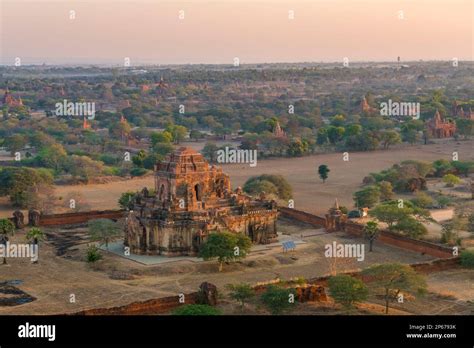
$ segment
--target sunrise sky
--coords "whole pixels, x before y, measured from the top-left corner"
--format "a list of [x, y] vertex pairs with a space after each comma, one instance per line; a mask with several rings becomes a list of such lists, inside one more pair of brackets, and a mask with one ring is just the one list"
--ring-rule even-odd
[[[0, 48], [1, 64], [13, 64], [15, 57], [20, 57], [23, 64], [104, 64], [123, 65], [124, 57], [130, 57], [132, 64], [160, 64], [217, 63], [232, 64], [234, 57], [238, 57], [241, 63], [288, 62], [333, 62], [348, 57], [349, 61], [395, 61], [398, 55], [404, 60], [450, 60], [455, 57], [461, 60], [474, 60], [473, 0], [302, 0], [282, 1], [274, 0], [248, 1], [244, 0], [194, 1], [127, 0], [47, 1], [0, 0]], [[70, 10], [75, 11], [75, 19], [70, 19]], [[294, 11], [294, 20], [289, 19], [289, 11]], [[184, 19], [179, 19], [180, 10], [184, 10]]]

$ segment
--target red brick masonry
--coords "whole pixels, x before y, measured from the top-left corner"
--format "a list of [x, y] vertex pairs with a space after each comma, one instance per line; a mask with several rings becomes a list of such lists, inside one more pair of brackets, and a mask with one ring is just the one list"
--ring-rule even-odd
[[[405, 249], [430, 255], [439, 258], [449, 258], [453, 257], [453, 250], [449, 247], [425, 241], [414, 239], [385, 230], [380, 232], [380, 235], [377, 240], [384, 243]], [[283, 207], [279, 207], [279, 211], [283, 217], [292, 218], [298, 221], [304, 222], [319, 227], [326, 227], [326, 219], [322, 217], [294, 209]], [[359, 224], [352, 222], [346, 222], [343, 227], [345, 232], [355, 236], [362, 237], [364, 225]]]

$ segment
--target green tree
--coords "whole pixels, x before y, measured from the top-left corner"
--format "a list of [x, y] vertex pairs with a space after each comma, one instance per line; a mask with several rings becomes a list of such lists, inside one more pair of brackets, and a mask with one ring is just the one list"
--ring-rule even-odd
[[437, 204], [439, 208], [444, 208], [450, 204], [451, 203], [451, 199], [449, 197], [441, 195], [442, 196], [440, 196], [436, 198]]
[[422, 294], [426, 292], [426, 281], [421, 275], [417, 274], [411, 266], [395, 263], [385, 263], [387, 264], [375, 265], [370, 267], [362, 271], [362, 275], [370, 277], [372, 280], [369, 284], [373, 290], [383, 289], [383, 294], [385, 301], [385, 313], [388, 314], [390, 302], [398, 298], [400, 292], [417, 292], [418, 294]]
[[[38, 244], [38, 242], [44, 240], [45, 235], [41, 229], [34, 227], [27, 232], [26, 239], [29, 241], [33, 241], [33, 243], [36, 247]], [[38, 263], [37, 259], [34, 263]]]
[[136, 193], [131, 191], [127, 191], [127, 192], [122, 193], [118, 201], [119, 205], [121, 209], [126, 209], [126, 210], [134, 208], [133, 207], [133, 201], [135, 197]]
[[451, 245], [455, 245], [458, 237], [457, 231], [455, 229], [453, 222], [445, 224], [442, 227], [442, 231], [440, 241], [441, 243]]
[[209, 235], [205, 243], [201, 247], [199, 255], [205, 260], [217, 259], [219, 266], [219, 272], [222, 271], [224, 261], [225, 262], [229, 262], [246, 257], [251, 247], [251, 241], [247, 236], [238, 233], [224, 232], [217, 232]]
[[170, 143], [158, 143], [154, 145], [152, 149], [153, 153], [160, 156], [160, 158], [164, 158], [167, 155], [172, 152], [174, 148], [172, 144]]
[[420, 120], [411, 120], [409, 121], [404, 123], [401, 128], [401, 134], [402, 140], [411, 144], [413, 144], [417, 143], [420, 139], [421, 138], [420, 133], [424, 128], [424, 123]]
[[186, 136], [188, 133], [188, 131], [186, 127], [178, 125], [169, 125], [166, 129], [172, 136], [173, 141], [176, 145], [183, 141]]
[[373, 243], [376, 239], [378, 236], [380, 231], [378, 227], [378, 223], [375, 221], [370, 221], [364, 226], [364, 230], [363, 230], [365, 238], [369, 240], [369, 252], [373, 252]]
[[190, 131], [190, 138], [197, 141], [200, 139], [202, 139], [204, 136], [204, 134], [197, 130], [194, 129]]
[[362, 126], [361, 126], [358, 124], [352, 124], [345, 127], [345, 137], [353, 136], [357, 136], [361, 134], [362, 130]]
[[130, 135], [131, 131], [131, 127], [129, 123], [125, 120], [126, 121], [118, 121], [112, 124], [109, 128], [109, 134], [114, 137], [120, 139], [123, 143]]
[[355, 205], [359, 208], [367, 207], [371, 208], [372, 207], [380, 201], [380, 189], [376, 186], [367, 186], [361, 190], [354, 193], [354, 197]]
[[402, 233], [412, 238], [418, 239], [427, 233], [426, 227], [420, 222], [411, 216], [405, 216], [398, 221], [396, 225], [392, 226], [391, 229]]
[[294, 304], [290, 299], [295, 297], [295, 289], [287, 289], [273, 285], [269, 285], [266, 290], [261, 296], [261, 300], [265, 306], [269, 309], [272, 314], [279, 314], [291, 308]]
[[132, 161], [135, 166], [139, 167], [143, 167], [144, 165], [144, 160], [146, 159], [147, 155], [145, 151], [144, 150], [140, 150], [137, 154], [132, 157]]
[[461, 135], [466, 139], [473, 135], [474, 135], [474, 121], [472, 120], [457, 118], [456, 120], [456, 124], [457, 132]]
[[208, 143], [210, 142], [206, 143], [202, 151], [201, 152], [204, 157], [211, 163], [216, 163], [217, 161], [217, 152], [219, 148], [218, 147], [215, 143]]
[[42, 148], [39, 152], [36, 158], [40, 164], [47, 168], [51, 168], [58, 172], [59, 172], [66, 162], [67, 154], [65, 150], [61, 144], [56, 143], [49, 146]]
[[334, 299], [335, 302], [341, 304], [344, 308], [348, 309], [353, 307], [355, 303], [361, 302], [367, 299], [368, 295], [368, 289], [366, 285], [360, 280], [355, 278], [348, 275], [338, 275], [334, 276], [331, 276], [328, 281], [329, 289], [330, 296]]
[[344, 138], [345, 129], [344, 127], [340, 127], [330, 126], [327, 129], [327, 133], [330, 143], [335, 144]]
[[377, 149], [379, 145], [379, 140], [377, 135], [375, 131], [365, 131], [360, 134], [348, 136], [345, 141], [344, 148], [353, 151], [371, 151]]
[[332, 117], [330, 121], [331, 125], [336, 127], [340, 127], [343, 126], [346, 121], [346, 119], [344, 115], [337, 115], [333, 117]]
[[[11, 220], [5, 218], [4, 219], [0, 219], [0, 244], [5, 246], [6, 248], [6, 245], [9, 239], [9, 236], [14, 234], [15, 230], [15, 226]], [[4, 255], [3, 260], [3, 264], [7, 264], [6, 258]]]
[[388, 181], [382, 181], [378, 183], [378, 185], [380, 192], [380, 200], [383, 201], [388, 201], [392, 199], [394, 195], [393, 190], [392, 184]]
[[252, 177], [246, 181], [244, 185], [243, 190], [248, 193], [253, 195], [257, 195], [263, 192], [271, 194], [272, 193], [276, 195], [279, 199], [287, 200], [292, 197], [292, 187], [284, 177], [280, 175], [264, 174], [263, 175]]
[[262, 193], [264, 193], [268, 195], [273, 195], [278, 198], [278, 188], [271, 182], [267, 180], [251, 180], [251, 182], [250, 179], [245, 183], [243, 190], [247, 193], [253, 196], [257, 196], [261, 194]]
[[474, 250], [463, 250], [460, 255], [461, 266], [469, 268], [474, 268]]
[[5, 139], [5, 145], [7, 150], [9, 150], [11, 155], [13, 155], [18, 151], [22, 150], [27, 145], [28, 141], [27, 137], [21, 134], [15, 134]]
[[445, 182], [447, 187], [453, 187], [461, 182], [460, 178], [455, 175], [451, 174], [447, 174], [443, 176], [443, 182]]
[[411, 200], [412, 203], [421, 208], [426, 208], [432, 205], [433, 205], [433, 198], [427, 194], [423, 192], [417, 192], [415, 198]]
[[230, 291], [230, 297], [235, 300], [239, 302], [240, 302], [241, 306], [242, 311], [243, 310], [245, 303], [253, 297], [255, 296], [255, 292], [253, 288], [248, 284], [244, 283], [239, 283], [241, 284], [230, 284], [227, 286]]
[[219, 315], [222, 313], [216, 308], [208, 305], [200, 304], [187, 304], [189, 305], [184, 305], [179, 307], [173, 311], [174, 316], [175, 315], [184, 316], [201, 316], [199, 315], [210, 316]]
[[287, 154], [292, 157], [298, 157], [302, 156], [307, 153], [309, 149], [309, 145], [307, 141], [299, 139], [295, 139], [290, 142], [290, 143], [287, 149]]
[[437, 177], [441, 177], [453, 170], [454, 170], [453, 166], [452, 165], [449, 161], [442, 159], [433, 162], [434, 175]]
[[370, 210], [370, 215], [376, 218], [380, 221], [387, 223], [390, 228], [393, 224], [401, 220], [407, 216], [412, 213], [412, 210], [407, 207], [399, 207], [394, 204], [381, 204]]
[[99, 161], [95, 161], [87, 156], [81, 156], [73, 155], [69, 158], [67, 168], [70, 174], [74, 177], [83, 179], [87, 184], [92, 179], [101, 175], [104, 168], [103, 163]]
[[323, 145], [328, 143], [328, 137], [327, 130], [324, 128], [319, 128], [317, 134], [317, 144], [319, 145]]
[[467, 225], [467, 229], [469, 232], [474, 233], [474, 213], [471, 213], [470, 215], [469, 213]]
[[27, 192], [33, 188], [35, 188], [39, 185], [51, 185], [53, 181], [53, 177], [50, 171], [43, 169], [36, 169], [25, 167], [5, 167], [0, 170], [0, 196], [9, 196], [14, 206], [21, 207], [26, 207], [27, 203]]
[[452, 167], [454, 167], [456, 169], [457, 173], [464, 175], [465, 177], [469, 177], [469, 174], [473, 172], [474, 172], [474, 162], [472, 161], [452, 161], [451, 163]]
[[327, 165], [323, 165], [325, 164], [318, 166], [318, 172], [319, 176], [323, 181], [324, 184], [326, 180], [328, 178], [328, 174], [330, 171], [330, 170]]
[[173, 138], [171, 133], [167, 131], [162, 131], [164, 132], [152, 132], [150, 136], [153, 147], [154, 146], [159, 143], [171, 143]]
[[91, 241], [97, 242], [101, 245], [105, 244], [105, 245], [108, 250], [108, 244], [112, 241], [117, 239], [121, 237], [122, 231], [119, 225], [115, 222], [111, 220], [107, 219], [95, 219], [88, 222], [88, 230]]
[[45, 235], [41, 229], [34, 227], [27, 232], [26, 239], [29, 241], [33, 241], [33, 244], [37, 246], [38, 242], [44, 240]]
[[384, 148], [385, 149], [389, 149], [390, 145], [394, 145], [400, 143], [401, 143], [401, 138], [398, 132], [397, 132], [393, 130], [389, 130], [381, 132], [380, 136], [380, 140]]
[[164, 158], [164, 156], [156, 153], [149, 153], [143, 161], [143, 166], [144, 168], [149, 170], [153, 170], [156, 163]]

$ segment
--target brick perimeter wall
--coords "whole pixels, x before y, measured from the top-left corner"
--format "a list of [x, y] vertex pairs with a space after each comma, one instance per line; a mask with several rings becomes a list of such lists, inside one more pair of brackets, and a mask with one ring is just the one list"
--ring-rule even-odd
[[98, 308], [86, 310], [74, 313], [71, 315], [149, 315], [167, 313], [180, 306], [187, 304], [195, 304], [198, 294], [198, 292], [188, 294], [184, 294], [185, 304], [181, 304], [179, 301], [179, 296], [173, 296], [160, 298], [137, 302], [135, 302], [122, 306], [107, 308]]
[[67, 213], [63, 214], [43, 215], [40, 216], [40, 226], [54, 226], [63, 225], [84, 223], [90, 220], [102, 218], [111, 219], [118, 219], [124, 216], [124, 211], [120, 210], [107, 210], [103, 211], [93, 211], [87, 212]]
[[[412, 251], [427, 254], [439, 258], [450, 258], [453, 256], [451, 248], [433, 243], [402, 236], [386, 230], [380, 232], [380, 234], [377, 241]], [[326, 220], [322, 217], [302, 211], [284, 207], [279, 207], [282, 216], [288, 218], [307, 223], [320, 227], [325, 227]], [[363, 225], [348, 221], [344, 225], [344, 231], [349, 234], [359, 237], [363, 237]]]
[[[185, 304], [179, 304], [179, 296], [172, 296], [161, 298], [131, 303], [123, 306], [107, 308], [96, 308], [73, 313], [70, 315], [148, 315], [169, 313], [174, 309]], [[452, 257], [448, 259], [439, 259], [421, 263], [411, 264], [410, 266], [414, 268], [417, 273], [426, 273], [437, 272], [458, 267], [460, 267], [460, 262], [459, 257]], [[328, 287], [327, 283], [330, 275], [313, 278], [307, 280], [307, 284], [318, 285]], [[186, 304], [195, 304], [199, 292], [193, 292], [195, 293], [185, 294], [185, 298]], [[371, 279], [363, 278], [360, 272], [343, 272], [342, 274], [347, 274], [370, 283]], [[257, 294], [264, 292], [269, 285], [258, 285], [253, 287]], [[290, 281], [288, 285], [293, 285]]]
[[298, 221], [304, 222], [318, 227], [325, 227], [326, 225], [326, 219], [322, 217], [302, 211], [290, 208], [282, 207], [278, 207], [278, 209], [282, 216], [286, 218], [294, 219]]

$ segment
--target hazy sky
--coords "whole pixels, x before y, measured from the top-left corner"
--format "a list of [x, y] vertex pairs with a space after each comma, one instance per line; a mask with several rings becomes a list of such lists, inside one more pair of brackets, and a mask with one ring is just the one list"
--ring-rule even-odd
[[[398, 55], [403, 60], [450, 60], [455, 57], [461, 60], [474, 60], [473, 0], [300, 0], [284, 1], [274, 0], [248, 1], [244, 0], [194, 1], [127, 0], [47, 1], [0, 0], [0, 55], [2, 64], [14, 64], [14, 57], [20, 57], [22, 64], [94, 63], [123, 64], [125, 57], [129, 57], [132, 65], [142, 63], [164, 64], [201, 63], [221, 63], [232, 64], [234, 57], [238, 57], [241, 63], [324, 61], [342, 61], [345, 56], [351, 61], [394, 61]], [[75, 19], [70, 19], [71, 10], [75, 11]], [[294, 11], [294, 19], [289, 19], [290, 11]], [[184, 10], [184, 20], [178, 17]]]

